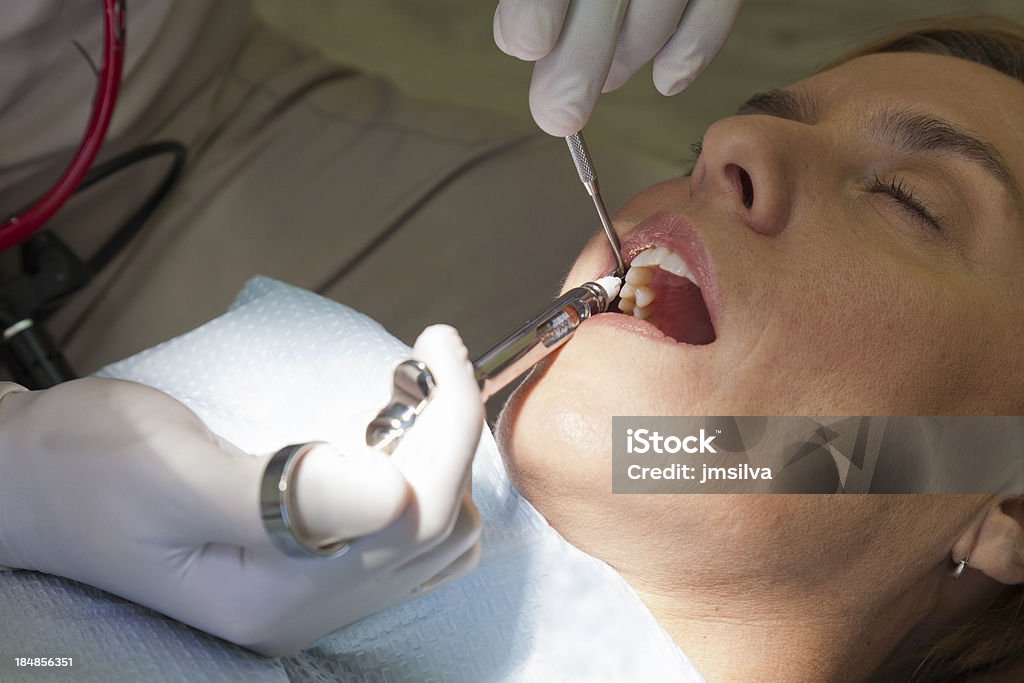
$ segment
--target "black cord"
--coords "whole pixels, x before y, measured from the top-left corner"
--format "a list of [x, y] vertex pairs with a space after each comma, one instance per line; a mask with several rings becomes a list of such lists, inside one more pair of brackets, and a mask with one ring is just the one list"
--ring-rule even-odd
[[90, 169], [75, 193], [84, 191], [96, 183], [135, 164], [153, 157], [168, 154], [172, 156], [172, 164], [161, 182], [131, 216], [129, 216], [86, 263], [89, 270], [93, 275], [100, 273], [128, 244], [166, 197], [177, 182], [187, 157], [187, 150], [181, 142], [167, 140], [149, 143], [112, 158]]
[[[171, 166], [159, 184], [136, 210], [118, 226], [114, 232], [83, 265], [90, 276], [94, 277], [105, 269], [138, 233], [177, 183], [187, 157], [187, 151], [184, 145], [176, 141], [168, 140], [146, 144], [112, 158], [90, 169], [77, 189], [75, 194], [82, 192], [113, 175], [136, 164], [161, 155], [172, 155]], [[46, 320], [54, 313], [76, 292], [77, 288], [45, 302], [34, 314], [38, 320]]]
[[[20, 275], [0, 286], [0, 324], [9, 332], [0, 346], [0, 362], [7, 366], [16, 381], [31, 389], [47, 388], [76, 376], [45, 328], [44, 321], [72, 295], [102, 271], [134, 238], [177, 183], [187, 157], [186, 147], [177, 141], [160, 141], [144, 145], [117, 156], [90, 169], [76, 190], [76, 194], [109, 177], [140, 162], [162, 155], [171, 155], [172, 163], [160, 183], [87, 261], [83, 262], [66, 244], [50, 231], [42, 230], [21, 245], [22, 271]], [[12, 325], [21, 326], [12, 332]]]

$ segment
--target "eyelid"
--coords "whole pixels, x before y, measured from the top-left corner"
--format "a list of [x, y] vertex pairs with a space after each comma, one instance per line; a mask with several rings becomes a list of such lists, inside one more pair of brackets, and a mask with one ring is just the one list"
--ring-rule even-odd
[[685, 161], [683, 165], [686, 170], [683, 174], [683, 177], [688, 177], [692, 175], [698, 160], [702, 152], [703, 136], [695, 141], [690, 143], [689, 148], [693, 154], [693, 156]]
[[923, 225], [933, 231], [942, 234], [946, 233], [945, 222], [944, 218], [936, 213], [926, 204], [918, 198], [913, 188], [904, 177], [895, 175], [887, 182], [882, 180], [876, 173], [868, 184], [867, 191], [872, 193], [885, 194], [900, 204], [904, 210]]

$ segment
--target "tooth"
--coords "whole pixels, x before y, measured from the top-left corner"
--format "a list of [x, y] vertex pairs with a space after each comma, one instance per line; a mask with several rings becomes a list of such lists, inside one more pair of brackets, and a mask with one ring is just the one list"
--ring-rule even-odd
[[620, 311], [627, 314], [632, 313], [635, 309], [636, 303], [631, 299], [620, 299], [618, 306], [619, 306]]
[[660, 264], [660, 268], [673, 274], [681, 277], [685, 277], [695, 282], [695, 278], [690, 268], [684, 259], [672, 251]]
[[643, 320], [647, 319], [651, 314], [650, 310], [639, 306], [633, 309], [633, 316], [638, 319]]
[[621, 287], [619, 294], [620, 299], [635, 299], [635, 290], [634, 286], [627, 282]]
[[631, 263], [634, 266], [657, 266], [668, 252], [667, 248], [661, 247], [647, 249], [636, 256]]
[[656, 248], [652, 248], [644, 251], [634, 257], [631, 263], [631, 268], [639, 267], [651, 266], [655, 265], [653, 258]]
[[637, 306], [642, 307], [648, 306], [655, 298], [654, 292], [647, 286], [636, 288], [635, 295], [635, 301]]
[[636, 287], [642, 286], [650, 283], [654, 275], [653, 269], [649, 267], [639, 266], [632, 264], [625, 277], [626, 282]]

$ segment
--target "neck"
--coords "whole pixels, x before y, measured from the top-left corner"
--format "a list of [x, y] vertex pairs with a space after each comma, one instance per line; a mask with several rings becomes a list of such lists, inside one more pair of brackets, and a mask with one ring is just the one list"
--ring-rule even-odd
[[904, 594], [883, 604], [866, 591], [859, 595], [841, 594], [841, 587], [828, 594], [809, 593], [785, 602], [774, 600], [772, 586], [767, 585], [737, 594], [713, 596], [703, 589], [682, 594], [677, 588], [671, 593], [637, 589], [638, 594], [666, 630], [708, 681], [725, 683], [758, 680], [782, 680], [793, 683], [831, 681], [851, 683], [868, 680], [915, 630], [923, 615], [921, 605], [928, 602], [928, 596], [916, 591]]

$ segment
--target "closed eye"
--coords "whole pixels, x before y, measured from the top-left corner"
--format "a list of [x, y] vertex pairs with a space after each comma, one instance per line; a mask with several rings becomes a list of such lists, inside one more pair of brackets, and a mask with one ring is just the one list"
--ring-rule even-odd
[[868, 183], [867, 191], [871, 193], [883, 194], [892, 198], [913, 218], [925, 227], [940, 233], [944, 233], [943, 219], [937, 215], [923, 202], [916, 196], [913, 189], [905, 179], [895, 176], [890, 181], [884, 181], [876, 173], [872, 182]]
[[702, 151], [703, 138], [702, 138], [690, 143], [689, 148], [693, 154], [693, 157], [686, 162], [687, 166], [687, 169], [683, 177], [687, 177], [691, 176]]

